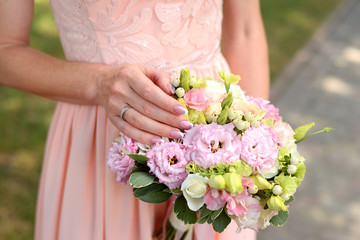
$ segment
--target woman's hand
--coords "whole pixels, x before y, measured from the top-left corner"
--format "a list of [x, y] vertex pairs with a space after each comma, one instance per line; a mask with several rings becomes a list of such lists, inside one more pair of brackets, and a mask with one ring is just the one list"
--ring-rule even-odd
[[[162, 136], [175, 139], [182, 138], [184, 134], [178, 129], [189, 129], [193, 126], [185, 117], [181, 116], [187, 113], [187, 110], [175, 99], [169, 95], [174, 93], [174, 90], [170, 83], [170, 78], [169, 74], [163, 71], [142, 66], [136, 65], [123, 65], [112, 69], [97, 81], [97, 93], [98, 103], [105, 108], [111, 122], [122, 132], [129, 137], [146, 144], [153, 144], [161, 140], [158, 136]], [[127, 105], [132, 107], [123, 114], [123, 118], [120, 117], [122, 109]]]

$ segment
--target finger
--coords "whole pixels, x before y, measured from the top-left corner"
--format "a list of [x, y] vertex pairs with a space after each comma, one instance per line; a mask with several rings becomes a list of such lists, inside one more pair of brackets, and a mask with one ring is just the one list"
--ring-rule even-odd
[[147, 77], [143, 74], [138, 74], [137, 78], [138, 80], [131, 86], [134, 91], [143, 98], [148, 101], [169, 112], [175, 114], [182, 115], [186, 115], [187, 111], [177, 100], [172, 97], [168, 95], [161, 89], [157, 86]]
[[153, 68], [144, 67], [144, 72], [147, 77], [152, 81], [153, 81], [155, 85], [156, 85], [162, 90], [169, 95], [174, 95], [175, 91], [175, 89], [173, 85], [172, 87], [171, 81], [170, 74], [162, 70], [157, 69]]
[[123, 116], [123, 120], [124, 120], [133, 126], [138, 129], [140, 129], [158, 136], [161, 136], [173, 139], [179, 139], [183, 138], [184, 134], [178, 129], [174, 128], [162, 123], [156, 121], [141, 114], [134, 109], [133, 108], [126, 111], [126, 116]]
[[134, 127], [130, 124], [120, 118], [119, 116], [112, 115], [108, 117], [110, 118], [109, 119], [115, 127], [119, 129], [122, 133], [136, 141], [146, 144], [151, 145], [155, 145], [153, 144], [163, 141], [160, 137], [142, 130], [138, 129]]
[[131, 95], [135, 96], [133, 98], [129, 100], [129, 105], [130, 105], [134, 108], [140, 113], [150, 118], [168, 125], [186, 130], [190, 129], [193, 125], [190, 123], [188, 119], [182, 116], [177, 115], [170, 113], [147, 101], [141, 98], [141, 96], [137, 95], [137, 93], [132, 90]]

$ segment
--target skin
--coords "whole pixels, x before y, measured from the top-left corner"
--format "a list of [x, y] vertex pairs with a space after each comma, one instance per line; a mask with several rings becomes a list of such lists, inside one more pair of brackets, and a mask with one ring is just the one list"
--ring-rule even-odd
[[[104, 107], [110, 120], [118, 129], [131, 138], [148, 144], [152, 144], [160, 140], [159, 136], [174, 138], [181, 138], [179, 129], [186, 129], [190, 128], [186, 118], [181, 115], [181, 105], [171, 97], [171, 90], [167, 87], [171, 79], [166, 72], [137, 65], [123, 65], [114, 67], [98, 64], [60, 60], [33, 49], [29, 45], [30, 28], [32, 23], [34, 2], [30, 0], [0, 0], [0, 84], [42, 96], [50, 99], [77, 104], [98, 104]], [[223, 53], [228, 62], [233, 73], [240, 74], [243, 78], [240, 84], [247, 93], [255, 96], [268, 97], [269, 84], [266, 41], [261, 19], [258, 0], [224, 0]], [[124, 121], [120, 117], [120, 111], [126, 105], [133, 106], [124, 115]]]

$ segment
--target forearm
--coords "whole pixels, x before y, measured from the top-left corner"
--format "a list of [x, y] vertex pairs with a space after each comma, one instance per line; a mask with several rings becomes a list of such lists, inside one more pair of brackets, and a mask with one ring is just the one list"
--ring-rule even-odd
[[26, 45], [9, 45], [0, 48], [0, 84], [25, 91], [55, 100], [81, 104], [97, 104], [97, 83], [104, 73], [109, 67], [103, 65], [87, 63], [65, 61], [54, 58], [31, 48]]
[[[242, 79], [239, 83], [246, 93], [255, 97], [261, 97], [267, 99], [269, 95], [269, 68], [267, 42], [259, 8], [257, 1], [244, 1], [240, 3], [235, 0], [237, 5], [244, 4], [241, 6], [231, 6], [235, 4], [230, 1], [225, 1], [224, 6], [224, 10], [227, 11], [228, 16], [224, 15], [222, 45], [222, 50], [225, 57], [229, 64], [231, 71], [235, 74], [240, 75]], [[239, 15], [244, 17], [238, 17]]]

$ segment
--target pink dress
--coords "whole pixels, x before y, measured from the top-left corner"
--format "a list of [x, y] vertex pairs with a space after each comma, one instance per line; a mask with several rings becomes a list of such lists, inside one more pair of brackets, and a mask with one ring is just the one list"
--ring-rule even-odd
[[[101, 106], [78, 105], [59, 102], [56, 109], [48, 137], [38, 199], [35, 235], [35, 240], [96, 240], [100, 239], [115, 240], [151, 240], [153, 233], [161, 226], [168, 203], [158, 205], [141, 202], [132, 196], [132, 191], [129, 185], [115, 183], [116, 175], [106, 167], [106, 153], [114, 138], [120, 133], [109, 121], [104, 110]], [[68, 60], [108, 64], [108, 65], [131, 64], [140, 64], [169, 71], [174, 76], [179, 74], [180, 67], [188, 67], [192, 73], [203, 77], [208, 76], [216, 77], [219, 70], [229, 71], [229, 67], [220, 51], [220, 45], [222, 14], [222, 0], [51, 0], [52, 7], [65, 54]], [[235, 234], [235, 223], [222, 234], [215, 234], [209, 225], [195, 225], [193, 238], [210, 240], [215, 239], [255, 239], [255, 233], [251, 230], [246, 230], [239, 234]]]

